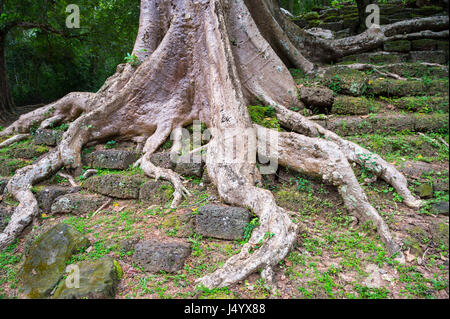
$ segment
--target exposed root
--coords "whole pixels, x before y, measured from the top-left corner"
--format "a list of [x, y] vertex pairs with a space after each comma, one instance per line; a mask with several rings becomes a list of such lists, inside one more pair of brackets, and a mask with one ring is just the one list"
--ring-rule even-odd
[[379, 74], [380, 75], [386, 77], [388, 77], [399, 80], [407, 80], [406, 78], [402, 77], [397, 74], [390, 72], [384, 71], [384, 72], [379, 70], [380, 66], [376, 66], [371, 64], [368, 64], [357, 63], [353, 64], [345, 65], [345, 67], [350, 69], [357, 70], [361, 71], [372, 70]]
[[75, 181], [73, 177], [69, 174], [61, 173], [63, 172], [58, 172], [57, 175], [59, 175], [59, 176], [68, 180], [72, 187], [79, 187], [79, 186]]
[[73, 120], [89, 108], [89, 104], [95, 93], [86, 93], [74, 92], [68, 94], [59, 100], [53, 103], [39, 108], [29, 113], [21, 115], [17, 121], [16, 121], [0, 133], [0, 136], [6, 136], [17, 132], [20, 133], [28, 133], [32, 127], [43, 123], [42, 128], [47, 128], [54, 124], [57, 124], [63, 120], [68, 122]]
[[155, 166], [150, 160], [150, 157], [166, 139], [170, 134], [170, 127], [164, 127], [166, 128], [157, 129], [155, 133], [148, 139], [144, 147], [144, 155], [138, 162], [141, 167], [147, 175], [153, 177], [157, 180], [160, 178], [170, 181], [174, 187], [173, 200], [171, 204], [171, 208], [177, 207], [181, 202], [184, 197], [190, 196], [190, 192], [185, 188], [181, 180], [181, 176], [176, 173], [170, 169], [167, 169]]
[[37, 216], [39, 209], [37, 201], [31, 191], [31, 188], [34, 183], [45, 178], [51, 174], [55, 173], [62, 167], [62, 162], [58, 151], [52, 151], [46, 156], [34, 164], [23, 168], [17, 171], [15, 175], [8, 181], [7, 189], [15, 198], [19, 200], [19, 204], [16, 209], [3, 233], [0, 233], [0, 250], [5, 249], [16, 238], [20, 235], [24, 228], [30, 224], [33, 218]]
[[[364, 222], [372, 222], [377, 229], [381, 239], [386, 245], [391, 254], [399, 252], [400, 246], [396, 244], [391, 235], [388, 227], [376, 210], [371, 206], [352, 169], [346, 157], [338, 145], [325, 139], [308, 137], [293, 133], [279, 133], [277, 150], [279, 162], [282, 166], [289, 167], [300, 172], [320, 177], [325, 181], [329, 182], [338, 187], [338, 191], [343, 199], [345, 207], [360, 220]], [[271, 142], [265, 138], [268, 134], [267, 129], [259, 126], [254, 126], [257, 128], [258, 144], [258, 151], [265, 156], [271, 156], [266, 150], [266, 145]]]
[[337, 144], [341, 151], [346, 157], [348, 161], [357, 163], [392, 185], [403, 199], [403, 203], [412, 208], [418, 208], [422, 205], [422, 201], [414, 197], [408, 188], [406, 179], [395, 167], [384, 160], [379, 156], [356, 144], [342, 138], [333, 132], [328, 130], [317, 124], [307, 119], [300, 114], [289, 110], [285, 107], [277, 105], [275, 107], [279, 121], [287, 127], [299, 133], [313, 137], [321, 137]]

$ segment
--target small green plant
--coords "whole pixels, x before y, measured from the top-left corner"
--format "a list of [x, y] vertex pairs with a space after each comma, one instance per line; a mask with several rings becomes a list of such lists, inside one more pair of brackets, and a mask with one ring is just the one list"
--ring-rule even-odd
[[105, 145], [105, 149], [111, 149], [116, 147], [117, 146], [117, 142], [113, 140], [108, 141]]
[[336, 75], [332, 77], [330, 82], [328, 86], [334, 93], [336, 95], [340, 93], [342, 89], [341, 84], [342, 83], [341, 79], [339, 75]]
[[128, 63], [132, 66], [137, 66], [141, 63], [138, 57], [134, 54], [127, 53], [127, 55], [124, 59], [125, 62]]
[[239, 243], [242, 245], [248, 242], [252, 234], [253, 230], [259, 226], [260, 225], [259, 220], [259, 218], [255, 217], [257, 218], [254, 218], [246, 225], [244, 229], [244, 233], [242, 241]]
[[307, 180], [301, 177], [296, 177], [295, 181], [297, 185], [297, 190], [300, 191], [310, 193], [312, 192], [311, 185], [311, 183]]

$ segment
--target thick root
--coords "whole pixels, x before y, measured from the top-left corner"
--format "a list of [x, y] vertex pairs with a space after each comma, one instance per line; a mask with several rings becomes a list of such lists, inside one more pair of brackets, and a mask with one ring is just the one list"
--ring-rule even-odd
[[422, 201], [416, 198], [408, 188], [407, 180], [395, 167], [384, 160], [381, 157], [354, 143], [346, 140], [336, 134], [309, 120], [300, 114], [289, 110], [285, 106], [274, 105], [280, 123], [298, 133], [312, 137], [320, 137], [333, 142], [339, 147], [340, 151], [344, 154], [348, 161], [356, 163], [365, 168], [384, 180], [395, 188], [398, 194], [403, 197], [403, 202], [409, 207], [414, 208], [418, 208], [422, 206]]
[[[362, 222], [372, 222], [377, 229], [381, 239], [385, 244], [391, 254], [399, 253], [400, 247], [393, 239], [388, 227], [376, 210], [369, 202], [354, 173], [346, 157], [339, 147], [333, 142], [318, 138], [313, 138], [304, 136], [294, 133], [279, 133], [277, 147], [278, 159], [280, 164], [303, 173], [320, 177], [325, 181], [329, 182], [338, 187], [339, 192], [347, 209]], [[258, 144], [258, 152], [267, 157], [271, 155], [266, 151], [266, 146], [271, 142], [265, 137], [269, 136], [267, 129], [259, 126], [254, 126], [257, 128]]]
[[34, 183], [47, 177], [52, 174], [56, 173], [62, 166], [62, 162], [58, 151], [52, 151], [51, 153], [36, 163], [19, 170], [16, 173], [7, 184], [7, 189], [19, 202], [19, 204], [11, 218], [9, 223], [2, 233], [0, 233], [0, 250], [4, 249], [13, 242], [13, 240], [19, 236], [25, 227], [29, 225], [34, 217], [36, 217], [39, 211], [38, 203], [30, 189]]
[[158, 128], [154, 134], [148, 139], [144, 147], [144, 154], [142, 158], [138, 161], [141, 167], [148, 176], [153, 177], [157, 180], [160, 178], [162, 178], [172, 183], [174, 187], [173, 200], [171, 204], [171, 208], [177, 207], [181, 202], [184, 197], [190, 196], [190, 192], [184, 187], [182, 183], [181, 176], [176, 173], [170, 169], [166, 169], [159, 167], [155, 166], [150, 160], [150, 156], [157, 150], [160, 145], [164, 143], [167, 138], [170, 134], [170, 126], [163, 126], [165, 127]]

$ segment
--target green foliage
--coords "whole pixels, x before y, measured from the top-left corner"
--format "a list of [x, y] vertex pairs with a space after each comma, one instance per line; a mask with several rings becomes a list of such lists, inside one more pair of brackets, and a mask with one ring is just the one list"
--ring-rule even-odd
[[275, 109], [271, 106], [266, 106], [254, 105], [252, 106], [248, 106], [248, 108], [249, 114], [253, 122], [265, 127], [280, 130], [280, 125], [277, 118], [275, 116]]
[[125, 62], [128, 63], [133, 66], [137, 66], [141, 63], [140, 62], [137, 56], [134, 54], [127, 53], [127, 55], [124, 59]]
[[117, 146], [117, 142], [113, 140], [108, 141], [105, 145], [105, 149], [111, 149], [116, 147]]
[[254, 218], [245, 226], [244, 231], [244, 233], [242, 241], [239, 243], [242, 245], [248, 242], [252, 234], [253, 230], [259, 226], [259, 218]]
[[139, 17], [139, 1], [133, 0], [82, 0], [75, 2], [80, 8], [80, 29], [68, 29], [65, 25], [67, 5], [74, 2], [67, 0], [4, 0], [3, 12], [0, 7], [0, 30], [9, 23], [17, 20], [41, 24], [47, 24], [54, 29], [60, 30], [70, 36], [65, 37], [36, 28], [31, 29], [13, 28], [8, 32], [6, 39], [6, 60], [9, 80], [13, 97], [17, 105], [22, 105], [51, 102], [73, 91], [97, 91], [104, 82], [107, 77], [114, 73], [118, 64], [123, 62], [123, 58], [132, 47], [137, 33]]

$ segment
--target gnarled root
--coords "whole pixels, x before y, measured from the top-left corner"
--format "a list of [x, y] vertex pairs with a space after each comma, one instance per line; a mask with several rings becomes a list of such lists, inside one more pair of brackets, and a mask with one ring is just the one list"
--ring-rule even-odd
[[199, 279], [197, 283], [209, 288], [222, 287], [229, 285], [243, 279], [250, 274], [260, 269], [263, 277], [268, 285], [273, 285], [272, 268], [288, 254], [296, 240], [298, 226], [291, 221], [288, 212], [277, 205], [271, 192], [254, 186], [253, 181], [248, 179], [252, 175], [238, 174], [249, 168], [241, 163], [234, 164], [220, 163], [221, 155], [216, 151], [221, 147], [217, 146], [219, 138], [215, 137], [209, 144], [207, 159], [208, 174], [217, 186], [220, 196], [229, 204], [250, 208], [260, 221], [260, 226], [254, 230], [248, 243], [244, 245], [239, 253], [227, 260], [223, 267], [210, 274]]
[[15, 198], [19, 200], [19, 204], [16, 209], [3, 233], [0, 233], [0, 250], [5, 249], [16, 238], [20, 235], [24, 228], [30, 224], [33, 218], [37, 216], [39, 209], [37, 201], [31, 191], [31, 188], [34, 183], [45, 178], [51, 174], [55, 173], [62, 167], [62, 161], [58, 151], [53, 151], [36, 163], [18, 170], [14, 176], [7, 184], [7, 189]]
[[[337, 187], [347, 209], [358, 218], [361, 222], [372, 222], [377, 229], [381, 239], [386, 245], [391, 255], [399, 252], [400, 247], [396, 244], [391, 235], [388, 227], [376, 210], [369, 202], [354, 173], [346, 157], [339, 147], [336, 143], [319, 138], [313, 138], [293, 133], [279, 133], [277, 146], [277, 150], [279, 162], [282, 165], [306, 174], [318, 176], [324, 180], [331, 183]], [[267, 144], [271, 142], [266, 139], [268, 135], [267, 129], [256, 125], [258, 140], [258, 152], [265, 156], [271, 155], [265, 151]]]
[[39, 108], [29, 113], [21, 115], [17, 121], [16, 121], [0, 133], [0, 136], [7, 136], [16, 133], [28, 133], [32, 127], [41, 124], [40, 127], [45, 128], [55, 125], [63, 121], [71, 121], [78, 117], [83, 112], [87, 110], [90, 102], [95, 95], [94, 93], [80, 92], [74, 92], [68, 94], [59, 100], [55, 102]]
[[408, 187], [406, 178], [392, 165], [387, 162], [379, 156], [356, 144], [342, 138], [336, 134], [309, 120], [300, 114], [289, 110], [285, 106], [275, 105], [278, 119], [284, 125], [299, 133], [312, 137], [320, 137], [333, 142], [339, 147], [340, 151], [344, 154], [348, 161], [356, 163], [367, 169], [393, 186], [399, 195], [403, 197], [403, 202], [409, 207], [414, 208], [418, 208], [422, 205], [422, 201], [414, 197]]

